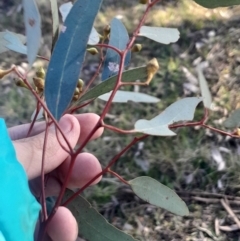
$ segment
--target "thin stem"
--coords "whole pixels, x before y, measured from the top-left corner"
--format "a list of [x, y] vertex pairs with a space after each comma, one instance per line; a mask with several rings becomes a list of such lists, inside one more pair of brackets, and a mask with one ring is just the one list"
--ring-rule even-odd
[[113, 46], [107, 44], [101, 43], [96, 45], [96, 46], [103, 48], [104, 47], [105, 48], [109, 48], [113, 50], [119, 54], [120, 55], [122, 55], [122, 51], [121, 51], [117, 48]]
[[43, 60], [45, 60], [49, 62], [50, 61], [49, 58], [38, 55], [37, 54], [37, 58], [39, 58]]
[[141, 19], [134, 32], [133, 31], [133, 35], [132, 37], [127, 45], [126, 49], [125, 50], [126, 52], [130, 50], [132, 47], [135, 41], [141, 27], [144, 23], [146, 19], [147, 15], [152, 7], [158, 2], [162, 1], [160, 0], [156, 0], [151, 3], [149, 3]]
[[140, 141], [148, 137], [148, 135], [144, 135], [140, 137], [135, 137], [129, 144], [116, 155], [115, 155], [106, 167], [99, 173], [74, 194], [61, 205], [65, 206], [75, 198], [81, 193], [90, 185], [97, 179], [107, 172], [108, 172], [109, 168], [113, 165], [114, 165], [117, 160], [131, 147], [139, 141]]
[[45, 104], [42, 100], [34, 90], [25, 77], [21, 75], [21, 74], [17, 69], [15, 66], [14, 70], [17, 75], [22, 79], [23, 79], [24, 83], [28, 86], [29, 90], [30, 90], [37, 100], [41, 105], [46, 112], [50, 117], [56, 126], [63, 137], [70, 151], [71, 150], [72, 150], [71, 146], [69, 142], [62, 131], [58, 123], [50, 112], [47, 108]]
[[224, 131], [213, 127], [209, 126], [205, 124], [202, 124], [201, 126], [211, 130], [220, 134], [221, 134], [232, 137], [237, 138], [238, 138], [239, 140], [240, 136], [227, 132]]
[[72, 114], [77, 110], [82, 108], [90, 104], [94, 99], [91, 99], [91, 100], [79, 106], [75, 107], [72, 106], [68, 111], [71, 115]]
[[81, 95], [84, 95], [88, 90], [94, 81], [100, 73], [101, 68], [103, 64], [104, 59], [101, 57], [100, 60], [100, 62], [96, 71], [94, 75], [91, 79], [86, 87]]
[[72, 171], [73, 167], [74, 164], [77, 156], [78, 155], [74, 154], [71, 159], [71, 161], [70, 166], [68, 170], [67, 175], [64, 181], [59, 195], [57, 199], [53, 209], [49, 217], [46, 222], [46, 227], [47, 225], [52, 219], [57, 210], [57, 209], [60, 205], [64, 194], [68, 183], [71, 176]]
[[44, 181], [45, 176], [44, 169], [45, 161], [45, 157], [47, 145], [48, 138], [47, 138], [49, 130], [49, 123], [47, 123], [44, 136], [44, 140], [43, 147], [42, 156], [41, 173], [41, 189], [42, 205], [43, 220], [44, 222], [46, 221], [48, 217], [47, 216], [46, 200], [45, 191], [45, 179]]
[[134, 129], [130, 130], [124, 130], [111, 125], [106, 124], [102, 123], [102, 127], [103, 127], [105, 128], [121, 134], [129, 134], [136, 133], [136, 131]]
[[129, 183], [120, 176], [120, 175], [113, 171], [109, 168], [107, 171], [109, 173], [118, 178], [121, 182], [127, 184], [125, 185], [129, 185]]
[[64, 151], [70, 155], [74, 154], [73, 153], [73, 151], [66, 150], [68, 149], [62, 144], [58, 134], [58, 130], [59, 129], [55, 128], [55, 132], [56, 136], [57, 139], [59, 144]]
[[37, 102], [36, 112], [30, 126], [28, 130], [27, 136], [28, 138], [33, 128], [34, 124], [36, 121], [36, 119], [40, 110], [40, 105], [38, 101]]

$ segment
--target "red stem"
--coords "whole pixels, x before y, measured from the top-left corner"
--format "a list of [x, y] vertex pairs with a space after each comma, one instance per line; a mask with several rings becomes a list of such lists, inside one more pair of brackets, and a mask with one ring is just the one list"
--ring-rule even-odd
[[110, 169], [109, 168], [107, 172], [118, 178], [121, 182], [127, 184], [125, 185], [129, 185], [129, 183], [125, 180], [118, 174]]
[[96, 46], [103, 48], [109, 48], [113, 50], [119, 54], [121, 56], [122, 55], [122, 51], [115, 47], [107, 44], [101, 43], [97, 44]]
[[139, 141], [144, 139], [149, 136], [148, 135], [144, 135], [140, 137], [135, 137], [129, 144], [116, 155], [115, 156], [104, 169], [93, 178], [80, 189], [75, 193], [68, 199], [61, 205], [64, 206], [65, 206], [70, 202], [82, 192], [97, 179], [101, 176], [107, 172], [108, 172], [109, 169], [128, 149]]
[[117, 127], [102, 123], [102, 127], [103, 127], [105, 128], [121, 134], [132, 134], [137, 132], [133, 129], [131, 130], [125, 130], [118, 128]]
[[47, 147], [48, 135], [49, 127], [49, 123], [47, 123], [44, 136], [44, 140], [43, 147], [42, 156], [41, 173], [41, 193], [42, 205], [43, 221], [45, 222], [47, 219], [47, 211], [46, 204], [45, 187], [45, 175], [44, 171], [45, 157], [46, 151], [45, 151]]
[[[117, 80], [109, 99], [106, 104], [103, 110], [99, 120], [96, 124], [92, 130], [83, 142], [81, 146], [76, 150], [76, 155], [78, 155], [82, 150], [96, 131], [102, 126], [102, 122], [109, 110], [113, 99], [117, 91], [121, 85], [121, 81], [122, 75], [124, 68], [125, 56], [126, 58], [127, 53], [131, 48], [136, 38], [140, 28], [143, 24], [149, 11], [154, 4], [159, 1], [155, 1], [151, 3], [150, 3], [147, 8], [135, 31], [134, 32], [133, 36], [127, 45], [126, 49], [124, 51], [120, 51], [120, 50], [112, 46], [110, 46], [106, 44], [99, 44], [96, 46], [110, 48], [114, 50], [120, 55], [120, 59], [118, 75]], [[80, 193], [99, 177], [105, 173], [109, 167], [115, 163], [120, 156], [134, 144], [138, 141], [138, 138], [137, 139], [135, 138], [137, 141], [134, 141], [131, 143], [121, 152], [116, 156], [115, 156], [109, 164], [102, 172], [97, 175], [85, 185], [75, 194], [66, 201], [65, 203], [72, 200]], [[69, 171], [67, 178], [68, 180], [72, 170], [74, 163], [70, 163]], [[145, 138], [149, 135], [144, 135], [144, 139]], [[66, 185], [62, 186], [65, 190]], [[65, 180], [64, 183], [65, 185]]]
[[30, 126], [27, 134], [27, 136], [28, 138], [31, 132], [35, 122], [36, 122], [36, 119], [40, 109], [40, 105], [38, 101], [37, 102], [36, 112]]
[[60, 132], [64, 139], [70, 151], [71, 150], [72, 150], [71, 146], [69, 142], [62, 131], [58, 123], [50, 112], [47, 108], [45, 104], [42, 100], [34, 90], [29, 83], [25, 77], [21, 75], [21, 74], [17, 69], [15, 66], [14, 70], [17, 75], [22, 79], [23, 79], [24, 83], [28, 86], [29, 90], [30, 90], [37, 100], [41, 105], [48, 115], [49, 115], [53, 122], [56, 126]]

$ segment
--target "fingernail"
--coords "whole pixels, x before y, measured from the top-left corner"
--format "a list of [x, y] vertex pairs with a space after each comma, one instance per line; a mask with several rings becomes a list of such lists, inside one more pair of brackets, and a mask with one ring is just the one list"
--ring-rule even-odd
[[65, 134], [69, 133], [72, 129], [72, 125], [73, 126], [71, 119], [70, 121], [69, 118], [65, 117], [62, 117], [59, 123], [59, 125], [61, 128], [61, 129]]

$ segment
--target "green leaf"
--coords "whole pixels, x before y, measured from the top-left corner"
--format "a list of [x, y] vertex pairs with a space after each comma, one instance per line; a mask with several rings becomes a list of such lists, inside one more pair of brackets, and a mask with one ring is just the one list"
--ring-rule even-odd
[[[62, 20], [64, 23], [65, 21], [65, 20], [71, 9], [73, 5], [71, 2], [69, 2], [62, 4], [59, 8], [60, 14], [61, 12]], [[99, 43], [100, 39], [99, 35], [95, 28], [93, 27], [90, 34], [88, 41], [88, 45], [95, 45]]]
[[[7, 50], [11, 50], [22, 54], [27, 54], [27, 47], [23, 44], [27, 41], [26, 40], [25, 36], [13, 33], [7, 30], [6, 31], [1, 33], [3, 33], [3, 39], [4, 37], [2, 44], [3, 44], [3, 52], [7, 51]], [[2, 51], [0, 49], [0, 51], [1, 53]], [[6, 49], [5, 51], [4, 48]], [[0, 48], [1, 49], [1, 46]]]
[[98, 0], [93, 0], [89, 1], [77, 0], [71, 9], [65, 21], [58, 40], [55, 46], [47, 71], [45, 85], [45, 96], [47, 105], [49, 110], [57, 120], [59, 120], [71, 101], [75, 90], [84, 59], [88, 40], [93, 24], [95, 18], [99, 10], [102, 1]]
[[[74, 105], [76, 105], [84, 101], [85, 101], [96, 98], [99, 96], [104, 94], [112, 90], [116, 84], [117, 76], [113, 76], [96, 86], [91, 89], [78, 100]], [[125, 82], [131, 82], [135, 81], [139, 79], [144, 80], [147, 78], [147, 67], [145, 66], [141, 67], [139, 67], [134, 69], [128, 70], [123, 72], [122, 77], [122, 81]]]
[[165, 186], [154, 179], [146, 176], [142, 176], [134, 179], [130, 181], [129, 182], [130, 185], [135, 194], [147, 202], [167, 210], [174, 214], [182, 216], [186, 216], [189, 215], [189, 211], [184, 201], [172, 190], [166, 186]]
[[31, 67], [36, 57], [40, 46], [41, 36], [41, 20], [37, 5], [36, 4], [35, 0], [23, 0], [24, 18], [25, 27], [26, 31], [27, 43], [27, 56], [29, 64]]
[[203, 101], [205, 108], [211, 109], [212, 99], [212, 97], [209, 89], [208, 86], [207, 82], [203, 74], [202, 70], [200, 66], [197, 67], [198, 76], [201, 92], [203, 99]]
[[[146, 94], [137, 92], [127, 91], [118, 90], [115, 95], [112, 102], [122, 103], [126, 103], [129, 101], [137, 102], [150, 103], [156, 103], [160, 101], [161, 100], [157, 98]], [[105, 94], [98, 97], [100, 99], [105, 101], [109, 101], [108, 100], [111, 94], [111, 92], [109, 92]]]
[[34, 233], [40, 209], [40, 205], [32, 194], [29, 188], [27, 176], [25, 171], [23, 167], [17, 159], [15, 150], [10, 138], [8, 134], [8, 131], [3, 119], [0, 118], [0, 144], [1, 148], [0, 157], [0, 168], [1, 172], [0, 191], [0, 240], [13, 241], [19, 240], [30, 241], [34, 241]]
[[151, 135], [162, 136], [169, 136], [176, 135], [176, 133], [175, 133], [169, 129], [169, 125], [170, 125], [176, 122], [183, 121], [190, 121], [193, 119], [196, 106], [202, 101], [202, 98], [193, 97], [189, 97], [180, 100], [172, 104], [163, 111], [162, 113], [150, 120], [146, 120], [144, 119], [138, 120], [135, 124], [135, 131]]
[[[109, 42], [108, 44], [115, 47], [120, 50], [124, 50], [129, 42], [129, 38], [128, 33], [125, 27], [122, 22], [119, 19], [115, 18], [111, 21], [111, 28]], [[118, 53], [113, 50], [109, 48], [108, 48], [106, 53], [104, 62], [103, 66], [102, 79], [104, 81], [110, 77], [115, 75], [118, 74], [119, 67], [120, 61], [120, 57]], [[129, 64], [131, 57], [131, 52], [129, 51], [126, 56], [124, 65], [126, 66]]]
[[236, 128], [240, 127], [240, 109], [238, 109], [234, 111], [223, 123], [223, 125], [227, 128]]
[[240, 0], [193, 0], [197, 3], [202, 6], [206, 8], [210, 8], [225, 7], [236, 5], [240, 5]]
[[179, 38], [180, 34], [178, 30], [174, 28], [166, 28], [156, 27], [142, 26], [138, 35], [146, 37], [155, 41], [163, 44], [167, 44], [176, 42]]
[[[67, 206], [71, 211], [74, 215], [77, 221], [79, 227], [79, 231], [82, 236], [86, 239], [90, 241], [137, 241], [132, 237], [116, 228], [112, 225], [108, 223], [106, 219], [93, 208], [82, 196], [78, 196]], [[69, 190], [66, 190], [65, 195], [66, 199], [72, 196], [73, 192]]]
[[58, 9], [57, 0], [50, 0], [51, 5], [52, 21], [52, 52], [53, 50], [53, 49], [58, 38], [59, 32], [59, 22]]

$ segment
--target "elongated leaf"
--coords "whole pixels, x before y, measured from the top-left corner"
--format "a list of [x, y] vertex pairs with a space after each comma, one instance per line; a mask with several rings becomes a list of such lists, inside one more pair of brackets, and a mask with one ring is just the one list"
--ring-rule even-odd
[[172, 190], [166, 186], [165, 186], [154, 179], [151, 178], [146, 176], [142, 176], [129, 181], [129, 183], [135, 194], [141, 198], [149, 203], [157, 206], [167, 210], [177, 215], [184, 216], [190, 215], [187, 207], [184, 201]]
[[240, 127], [240, 109], [236, 109], [223, 123], [224, 126], [228, 128], [236, 128]]
[[22, 41], [24, 38], [24, 36], [21, 37], [21, 38], [17, 35], [9, 31], [6, 31], [4, 35], [4, 39], [8, 42], [5, 43], [5, 47], [9, 49], [10, 50], [20, 53], [25, 54], [27, 54], [27, 49], [26, 45], [24, 45]]
[[16, 154], [5, 124], [3, 120], [0, 117], [0, 144], [1, 148], [0, 157], [0, 168], [1, 172], [0, 191], [0, 240], [13, 241], [19, 240], [34, 241], [34, 233], [36, 224], [39, 214], [40, 209], [40, 205], [32, 194], [29, 188], [26, 174], [22, 166], [16, 158]]
[[26, 42], [26, 37], [20, 34], [16, 34], [7, 30], [3, 32], [0, 32], [0, 53], [7, 52], [5, 51], [11, 50], [22, 53], [26, 54], [27, 53], [27, 49], [25, 45], [24, 45]]
[[150, 120], [146, 120], [144, 119], [138, 120], [135, 124], [135, 131], [151, 135], [164, 136], [169, 136], [176, 135], [176, 133], [175, 133], [168, 128], [168, 126], [176, 122], [181, 121], [190, 121], [193, 119], [196, 106], [202, 101], [202, 98], [193, 97], [189, 97], [180, 100], [172, 104], [168, 107], [160, 114], [154, 118]]
[[165, 44], [173, 43], [177, 41], [179, 39], [180, 35], [179, 31], [177, 29], [171, 28], [152, 27], [146, 26], [142, 26], [140, 29], [139, 36], [143, 36], [153, 40], [160, 43]]
[[[90, 241], [137, 241], [132, 237], [116, 228], [112, 225], [108, 223], [106, 219], [93, 208], [82, 196], [79, 196], [71, 202], [68, 207], [72, 212], [74, 214], [78, 224], [80, 234], [86, 239]], [[65, 194], [66, 199], [70, 197], [74, 193], [68, 189]]]
[[209, 8], [226, 7], [236, 5], [240, 5], [240, 0], [194, 0], [195, 2], [204, 7]]
[[58, 38], [59, 32], [59, 22], [58, 9], [57, 0], [50, 0], [51, 5], [52, 21], [52, 52], [53, 50], [53, 49]]
[[[110, 34], [109, 45], [113, 46], [120, 50], [125, 50], [126, 46], [129, 41], [129, 37], [127, 31], [125, 27], [119, 19], [115, 18], [111, 21], [111, 30]], [[120, 56], [113, 50], [109, 48], [108, 47], [106, 54], [104, 63], [103, 67], [102, 78], [103, 81], [114, 75], [118, 74], [120, 60]], [[131, 52], [129, 51], [125, 59], [125, 66], [129, 64], [131, 57]]]
[[[127, 91], [118, 90], [115, 95], [112, 102], [125, 103], [126, 103], [129, 101], [139, 102], [148, 103], [156, 103], [160, 101], [161, 100], [157, 98], [146, 94], [137, 92]], [[111, 94], [111, 92], [110, 92], [108, 93], [107, 93], [98, 97], [100, 99], [105, 101], [109, 101], [108, 100]]]
[[203, 74], [202, 70], [200, 66], [198, 66], [197, 69], [198, 73], [198, 77], [200, 85], [201, 92], [203, 99], [204, 106], [209, 109], [211, 109], [212, 99], [212, 97], [209, 89], [208, 86], [207, 82]]
[[[65, 22], [65, 20], [71, 9], [73, 5], [72, 2], [68, 2], [63, 4], [59, 7], [59, 10], [62, 16], [62, 21]], [[99, 43], [100, 39], [99, 35], [95, 28], [93, 27], [90, 34], [88, 42], [88, 45], [95, 45]]]
[[88, 40], [93, 24], [95, 18], [101, 5], [101, 1], [97, 0], [85, 1], [80, 0], [76, 1], [66, 19], [62, 30], [53, 52], [52, 58], [51, 58], [46, 76], [45, 89], [45, 97], [48, 108], [55, 118], [59, 120], [71, 101], [73, 95], [76, 87], [82, 65], [85, 55]]
[[[94, 87], [84, 94], [75, 104], [76, 105], [84, 101], [86, 101], [95, 98], [112, 90], [113, 90], [114, 87], [117, 79], [117, 76], [112, 76], [114, 77], [111, 77], [100, 84]], [[123, 71], [122, 80], [124, 82], [130, 82], [135, 81], [139, 79], [146, 79], [147, 77], [147, 70], [146, 66], [142, 67], [141, 67], [125, 71], [124, 73]]]
[[38, 52], [40, 46], [41, 36], [41, 20], [37, 5], [36, 4], [35, 0], [23, 0], [24, 18], [25, 27], [26, 31], [27, 43], [27, 54], [29, 65], [32, 66], [33, 62], [34, 62]]

